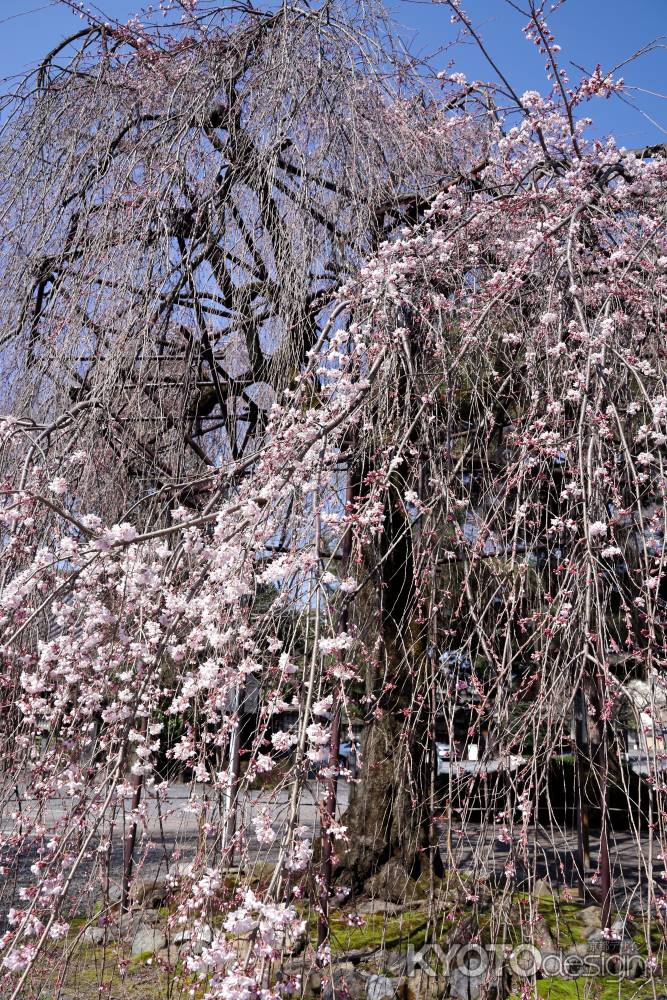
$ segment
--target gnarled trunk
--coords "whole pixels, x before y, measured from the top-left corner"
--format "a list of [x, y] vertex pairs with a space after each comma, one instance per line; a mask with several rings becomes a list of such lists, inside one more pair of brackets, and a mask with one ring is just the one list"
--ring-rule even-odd
[[347, 828], [348, 844], [340, 860], [345, 873], [356, 890], [389, 859], [399, 860], [411, 876], [417, 877], [428, 861], [429, 834], [428, 781], [428, 721], [422, 701], [417, 696], [426, 661], [426, 633], [417, 613], [412, 544], [412, 527], [392, 486], [385, 504], [384, 529], [380, 546], [379, 573], [376, 579], [383, 654], [381, 676], [370, 677], [369, 690], [375, 697], [374, 710], [366, 725], [362, 740], [359, 783], [353, 786], [350, 801], [343, 821]]
[[411, 876], [418, 877], [427, 861], [429, 818], [425, 800], [425, 763], [421, 748], [411, 747], [405, 737], [405, 717], [393, 712], [388, 712], [367, 726], [362, 743], [362, 764], [359, 784], [355, 786], [344, 819], [347, 828], [348, 846], [342, 859], [345, 872], [352, 880], [353, 888], [358, 889], [389, 859], [399, 860]]

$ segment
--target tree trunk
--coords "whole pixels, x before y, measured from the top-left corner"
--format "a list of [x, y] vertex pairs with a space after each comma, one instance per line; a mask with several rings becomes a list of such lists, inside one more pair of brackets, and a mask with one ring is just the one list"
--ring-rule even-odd
[[343, 820], [347, 828], [348, 845], [341, 859], [342, 866], [355, 891], [390, 858], [400, 861], [411, 876], [417, 877], [429, 861], [428, 763], [430, 749], [426, 706], [429, 699], [417, 699], [420, 675], [426, 681], [426, 649], [427, 629], [417, 614], [415, 591], [411, 528], [400, 502], [396, 502], [391, 491], [385, 505], [384, 530], [381, 537], [378, 574], [375, 579], [383, 653], [381, 679], [374, 676], [368, 690], [375, 695], [374, 710], [364, 730], [361, 749], [359, 783], [353, 786], [350, 801]]
[[358, 889], [389, 859], [400, 861], [411, 876], [417, 877], [428, 862], [429, 832], [429, 815], [425, 807], [426, 789], [425, 785], [426, 771], [423, 754], [412, 751], [405, 738], [405, 718], [390, 711], [367, 726], [362, 741], [362, 762], [359, 784], [355, 786], [343, 821], [347, 828], [348, 846], [342, 859], [346, 876], [350, 876], [354, 889]]

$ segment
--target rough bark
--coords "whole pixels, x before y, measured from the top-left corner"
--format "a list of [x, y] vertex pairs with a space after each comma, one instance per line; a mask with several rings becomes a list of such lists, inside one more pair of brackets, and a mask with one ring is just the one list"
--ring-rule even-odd
[[413, 753], [405, 740], [405, 719], [389, 712], [366, 728], [362, 745], [363, 762], [359, 784], [355, 788], [345, 816], [349, 845], [342, 860], [346, 876], [352, 879], [353, 887], [358, 889], [389, 859], [399, 860], [410, 875], [417, 878], [427, 860], [428, 832], [428, 817], [423, 805], [424, 768], [418, 754]]
[[374, 677], [368, 687], [376, 696], [373, 713], [363, 732], [359, 783], [354, 786], [344, 821], [347, 828], [348, 845], [340, 862], [356, 890], [389, 859], [399, 860], [411, 876], [417, 877], [428, 862], [429, 818], [427, 806], [427, 718], [413, 694], [419, 685], [419, 673], [426, 661], [426, 634], [417, 621], [411, 527], [401, 504], [390, 489], [386, 504], [379, 563], [379, 578], [375, 581], [380, 597], [379, 617], [382, 641], [382, 677]]

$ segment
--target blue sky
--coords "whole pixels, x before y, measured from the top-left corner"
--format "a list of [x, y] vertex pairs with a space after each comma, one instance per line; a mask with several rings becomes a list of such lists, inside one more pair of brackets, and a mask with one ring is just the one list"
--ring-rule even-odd
[[[626, 67], [621, 74], [632, 88], [628, 97], [638, 108], [631, 107], [614, 98], [607, 100], [597, 99], [587, 106], [586, 113], [594, 118], [596, 134], [614, 133], [619, 142], [630, 147], [667, 140], [667, 93], [667, 0], [569, 0], [550, 18], [550, 25], [562, 47], [563, 65], [569, 70], [569, 60], [592, 70], [598, 61], [607, 70], [661, 34], [663, 47]], [[40, 56], [66, 35], [83, 26], [78, 17], [50, 0], [0, 0], [0, 78], [15, 74], [39, 60]], [[542, 57], [524, 39], [520, 29], [525, 21], [501, 0], [464, 0], [464, 8], [479, 27], [494, 57], [518, 91], [546, 88]], [[436, 3], [407, 0], [390, 0], [389, 8], [400, 25], [400, 31], [422, 54], [430, 54], [452, 42], [455, 33], [447, 8]], [[456, 67], [470, 78], [491, 79], [493, 74], [470, 44], [443, 53], [438, 62], [445, 68], [450, 58], [455, 58]], [[136, 11], [141, 0], [96, 0], [96, 5], [112, 17], [123, 20]]]

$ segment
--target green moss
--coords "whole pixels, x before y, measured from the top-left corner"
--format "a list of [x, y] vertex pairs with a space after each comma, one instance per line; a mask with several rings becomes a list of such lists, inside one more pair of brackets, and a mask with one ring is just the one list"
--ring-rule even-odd
[[[424, 873], [418, 879], [411, 881], [408, 885], [406, 892], [406, 902], [411, 902], [424, 901], [429, 898], [430, 884], [428, 873]], [[435, 897], [437, 901], [440, 894], [441, 895], [446, 884], [446, 879], [434, 878], [434, 885]]]
[[[427, 927], [427, 917], [425, 913], [409, 911], [397, 916], [388, 916], [381, 914], [374, 914], [366, 916], [363, 926], [350, 926], [344, 917], [334, 918], [331, 923], [331, 942], [332, 952], [339, 954], [358, 949], [394, 949], [412, 944], [415, 948], [419, 948], [424, 944]], [[314, 918], [311, 923], [311, 940], [316, 940], [316, 922]]]
[[88, 925], [90, 921], [87, 916], [79, 916], [70, 919], [69, 922], [71, 932], [80, 928]]
[[[632, 980], [612, 977], [576, 978], [568, 980], [554, 979], [547, 979], [536, 982], [539, 996], [545, 1000], [594, 1000], [642, 1000], [654, 996], [653, 987], [649, 981]], [[518, 1000], [518, 994], [513, 994], [510, 1000]]]
[[584, 943], [586, 939], [584, 932], [586, 928], [580, 917], [582, 907], [576, 903], [553, 902], [548, 901], [539, 903], [539, 913], [544, 919], [554, 939], [563, 947], [571, 945]]
[[[156, 960], [147, 964], [147, 959], [155, 957], [148, 953], [129, 959], [121, 974], [118, 961], [120, 955], [117, 942], [105, 947], [79, 943], [70, 956], [64, 978], [56, 989], [55, 976], [60, 964], [52, 955], [37, 963], [32, 974], [32, 982], [28, 984], [26, 995], [49, 999], [58, 996], [70, 997], [74, 1000], [98, 1000], [102, 995], [108, 1000], [163, 1000], [183, 995], [181, 989], [193, 1000], [201, 1000], [207, 989], [207, 980], [200, 981], [196, 977], [184, 976], [180, 962], [177, 968], [181, 976], [181, 987], [175, 994], [171, 980], [174, 972], [168, 972]], [[71, 940], [62, 943], [63, 948], [72, 944]], [[6, 995], [0, 992], [0, 1000]]]
[[[652, 953], [659, 953], [665, 948], [665, 938], [664, 931], [660, 923], [656, 921], [651, 921], [649, 925], [649, 933]], [[642, 956], [646, 956], [648, 952], [645, 926], [638, 921], [634, 931], [632, 938]]]
[[149, 949], [137, 955], [130, 958], [130, 965], [134, 965], [146, 962], [149, 959], [153, 958], [154, 952]]

